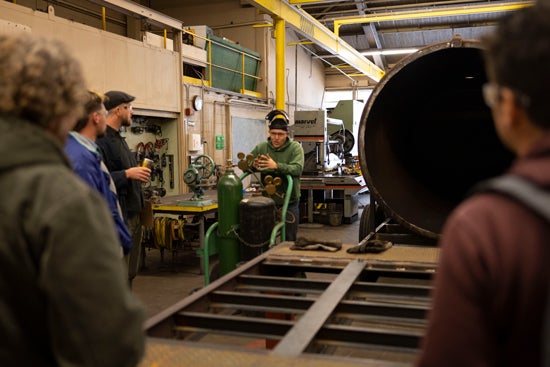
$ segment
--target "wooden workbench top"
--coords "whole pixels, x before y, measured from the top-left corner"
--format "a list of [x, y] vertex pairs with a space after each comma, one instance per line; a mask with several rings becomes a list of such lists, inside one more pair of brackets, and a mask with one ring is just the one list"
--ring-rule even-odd
[[439, 247], [418, 246], [396, 245], [381, 253], [350, 254], [345, 250], [356, 245], [352, 244], [343, 244], [341, 249], [335, 252], [323, 251], [291, 250], [290, 247], [294, 242], [284, 242], [270, 250], [269, 255], [269, 259], [283, 261], [289, 260], [296, 261], [297, 259], [302, 262], [322, 262], [363, 260], [380, 263], [413, 263], [435, 268], [439, 255]]

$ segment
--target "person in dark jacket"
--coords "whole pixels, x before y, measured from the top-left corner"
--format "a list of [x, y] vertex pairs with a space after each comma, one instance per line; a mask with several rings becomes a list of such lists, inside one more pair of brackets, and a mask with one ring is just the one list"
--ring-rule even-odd
[[258, 144], [254, 147], [251, 153], [255, 158], [252, 166], [257, 170], [262, 172], [261, 176], [262, 182], [267, 175], [281, 178], [281, 185], [277, 186], [277, 191], [275, 195], [270, 195], [278, 208], [282, 208], [284, 202], [287, 185], [287, 180], [286, 176], [290, 175], [293, 181], [293, 188], [289, 202], [286, 219], [287, 221], [285, 232], [287, 241], [296, 241], [299, 219], [300, 179], [303, 170], [304, 162], [304, 152], [302, 146], [297, 142], [290, 138], [288, 128], [289, 123], [288, 116], [284, 111], [274, 110], [267, 115], [266, 119], [269, 125], [269, 136], [266, 141]]
[[[420, 367], [527, 366], [533, 367], [542, 365], [543, 342], [542, 338], [550, 270], [550, 225], [522, 202], [499, 193], [482, 192], [472, 196], [457, 207], [446, 221], [440, 239], [441, 256], [435, 278], [432, 306], [429, 314], [427, 330], [422, 342], [422, 350], [416, 365]], [[520, 177], [545, 190], [550, 190], [550, 70], [550, 7], [546, 0], [535, 5], [512, 13], [501, 19], [495, 31], [484, 39], [486, 51], [486, 67], [489, 80], [483, 91], [487, 105], [491, 108], [495, 127], [500, 140], [518, 156], [506, 174]]]
[[124, 221], [122, 211], [118, 201], [118, 197], [115, 185], [109, 172], [103, 161], [102, 156], [96, 143], [97, 138], [103, 136], [106, 130], [106, 110], [103, 104], [103, 97], [96, 92], [88, 91], [88, 99], [85, 105], [86, 115], [78, 120], [73, 131], [70, 132], [65, 146], [65, 151], [71, 162], [74, 172], [93, 188], [102, 194], [110, 208], [117, 230], [123, 255], [128, 255], [132, 246], [132, 240], [127, 226]]
[[62, 43], [23, 32], [16, 34], [0, 33], [0, 188], [0, 311], [0, 366], [63, 366], [131, 367], [137, 365], [144, 352], [143, 307], [128, 289], [125, 269], [120, 260], [120, 246], [112, 216], [102, 196], [75, 175], [63, 150], [63, 145], [77, 118], [82, 115], [86, 92], [85, 80], [80, 65]]
[[141, 249], [142, 235], [141, 212], [144, 206], [144, 201], [141, 184], [148, 182], [151, 174], [151, 168], [138, 166], [135, 156], [120, 133], [121, 127], [130, 127], [132, 123], [132, 117], [133, 111], [131, 102], [135, 101], [135, 97], [121, 91], [109, 91], [105, 93], [106, 98], [104, 105], [108, 112], [106, 134], [96, 141], [102, 152], [105, 163], [110, 172], [116, 187], [121, 208], [132, 238], [132, 247], [127, 257], [128, 269], [128, 277], [130, 286], [138, 272]]

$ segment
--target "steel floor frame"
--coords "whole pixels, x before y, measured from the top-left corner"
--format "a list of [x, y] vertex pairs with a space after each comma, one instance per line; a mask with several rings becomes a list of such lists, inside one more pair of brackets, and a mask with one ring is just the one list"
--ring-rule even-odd
[[155, 345], [171, 346], [184, 345], [188, 348], [199, 347], [217, 347], [245, 353], [251, 352], [250, 343], [255, 340], [265, 340], [267, 348], [260, 351], [266, 355], [297, 358], [340, 356], [338, 350], [380, 351], [382, 360], [376, 360], [376, 365], [396, 363], [391, 359], [383, 361], [384, 355], [397, 356], [397, 362], [414, 360], [423, 333], [430, 300], [430, 280], [436, 269], [422, 264], [386, 263], [380, 264], [357, 260], [343, 261], [308, 262], [299, 256], [289, 259], [270, 258], [269, 250], [146, 321], [145, 328], [152, 349]]

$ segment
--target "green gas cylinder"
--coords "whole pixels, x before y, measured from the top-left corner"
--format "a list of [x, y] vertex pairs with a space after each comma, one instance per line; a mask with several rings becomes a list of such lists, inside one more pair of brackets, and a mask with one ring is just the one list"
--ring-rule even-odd
[[239, 242], [236, 233], [238, 229], [239, 217], [239, 204], [243, 197], [243, 188], [242, 181], [235, 173], [232, 166], [232, 161], [228, 159], [225, 171], [218, 183], [217, 189], [218, 193], [218, 225], [217, 229], [219, 242], [218, 245], [219, 255], [220, 275], [224, 275], [236, 268], [237, 263], [240, 261], [239, 256]]

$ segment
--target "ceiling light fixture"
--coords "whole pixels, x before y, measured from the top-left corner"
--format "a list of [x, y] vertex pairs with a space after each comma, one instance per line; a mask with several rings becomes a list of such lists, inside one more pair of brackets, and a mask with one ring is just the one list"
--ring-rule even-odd
[[413, 53], [419, 50], [417, 49], [419, 48], [404, 48], [400, 49], [381, 49], [369, 51], [365, 51], [361, 52], [360, 53], [365, 56], [386, 55], [392, 55], [409, 54]]

